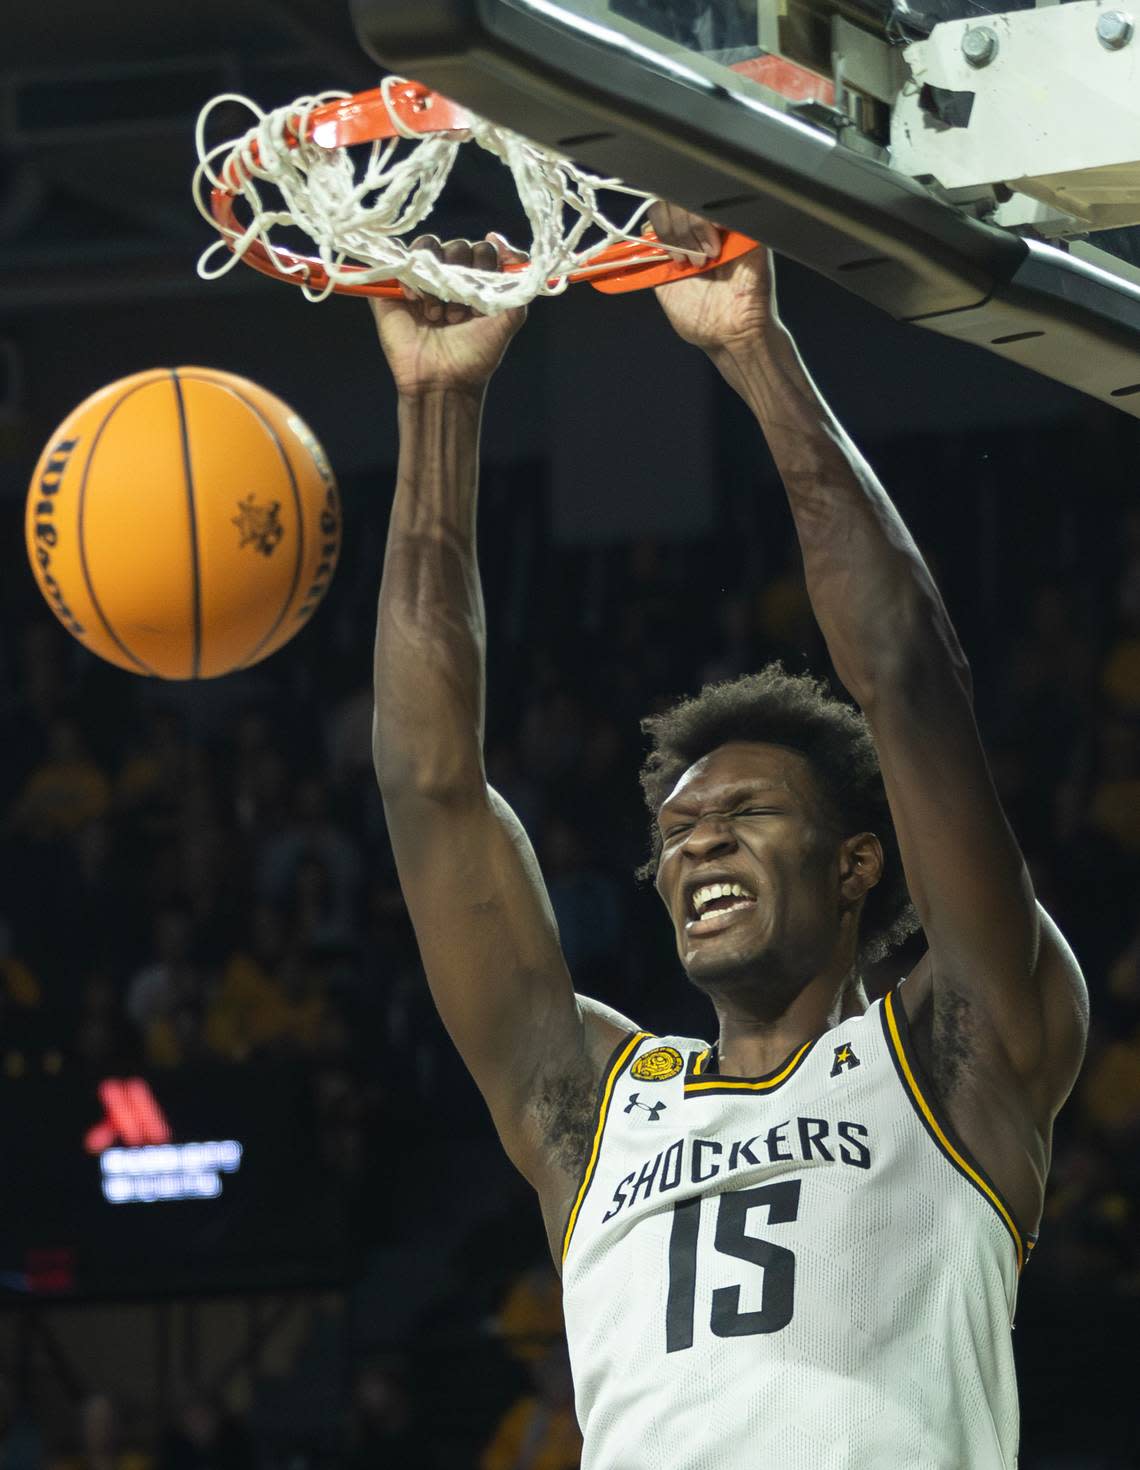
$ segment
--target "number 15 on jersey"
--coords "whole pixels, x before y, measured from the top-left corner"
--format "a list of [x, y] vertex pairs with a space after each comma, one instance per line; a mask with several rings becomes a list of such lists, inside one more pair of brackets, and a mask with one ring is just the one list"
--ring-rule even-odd
[[[790, 1180], [724, 1193], [717, 1197], [714, 1248], [718, 1253], [744, 1261], [763, 1270], [761, 1306], [755, 1311], [740, 1311], [740, 1284], [713, 1289], [708, 1324], [713, 1335], [728, 1337], [772, 1333], [788, 1326], [794, 1312], [795, 1256], [788, 1248], [745, 1233], [749, 1211], [762, 1207], [767, 1209], [767, 1225], [776, 1226], [797, 1220], [801, 1181]], [[694, 1338], [696, 1311], [696, 1276], [701, 1218], [701, 1197], [693, 1197], [674, 1206], [669, 1252], [669, 1277], [666, 1316], [666, 1348], [669, 1353], [691, 1348]]]

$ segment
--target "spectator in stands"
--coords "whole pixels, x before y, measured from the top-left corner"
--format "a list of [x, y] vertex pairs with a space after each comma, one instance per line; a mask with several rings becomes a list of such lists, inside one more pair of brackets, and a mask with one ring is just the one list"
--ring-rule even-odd
[[544, 1260], [517, 1276], [510, 1287], [495, 1320], [495, 1328], [513, 1358], [524, 1366], [533, 1389], [517, 1398], [501, 1417], [479, 1460], [480, 1470], [571, 1470], [579, 1465], [582, 1443], [573, 1407], [573, 1389], [566, 1347], [560, 1284], [551, 1266]]
[[240, 833], [262, 843], [285, 825], [289, 796], [289, 770], [286, 758], [273, 738], [269, 717], [263, 710], [251, 709], [243, 713], [237, 723], [232, 746], [225, 751], [224, 766], [227, 776], [227, 803], [231, 819]]
[[75, 687], [64, 659], [75, 646], [51, 618], [36, 618], [17, 628], [12, 639], [15, 652], [11, 692], [3, 688], [0, 703], [0, 727], [6, 759], [0, 769], [0, 790], [7, 805], [29, 772], [42, 758], [53, 723], [75, 710]]
[[[331, 937], [305, 910], [305, 904], [287, 917], [272, 905], [261, 903], [254, 908], [245, 937], [222, 963], [219, 983], [205, 991], [205, 1043], [214, 1056], [238, 1062], [252, 1055], [292, 1052], [313, 1055], [331, 1045], [336, 1050], [341, 1029], [330, 992], [355, 985], [356, 972], [352, 960], [333, 944], [321, 945]], [[323, 911], [316, 905], [317, 920]]]
[[343, 887], [339, 888], [323, 859], [314, 852], [305, 852], [292, 870], [290, 884], [285, 894], [285, 902], [291, 915], [293, 931], [299, 946], [307, 951], [351, 950], [358, 938], [355, 895]]
[[379, 1356], [365, 1363], [358, 1371], [354, 1383], [344, 1470], [443, 1470], [432, 1446], [430, 1428], [419, 1422], [413, 1409], [403, 1365], [396, 1356]]
[[505, 1413], [479, 1460], [480, 1470], [576, 1470], [580, 1463], [582, 1441], [574, 1410], [573, 1390], [568, 1353], [564, 1340], [556, 1339], [528, 1363], [535, 1391], [519, 1398]]
[[214, 1398], [203, 1392], [193, 1392], [185, 1396], [178, 1409], [174, 1423], [163, 1434], [155, 1470], [253, 1470], [256, 1460], [252, 1442], [245, 1424]]
[[79, 1419], [79, 1447], [77, 1453], [53, 1461], [49, 1470], [152, 1470], [152, 1457], [138, 1448], [125, 1446], [121, 1441], [119, 1415], [114, 1401], [107, 1393], [95, 1392], [84, 1398], [80, 1406]]
[[563, 1338], [565, 1330], [562, 1309], [561, 1288], [557, 1277], [548, 1262], [541, 1261], [516, 1277], [510, 1286], [495, 1320], [496, 1331], [506, 1344], [512, 1356], [523, 1362], [535, 1362], [545, 1357], [551, 1344]]
[[8, 815], [6, 824], [12, 832], [34, 842], [44, 842], [73, 834], [87, 822], [103, 816], [111, 802], [111, 782], [86, 747], [81, 730], [75, 720], [57, 717], [48, 728], [47, 750], [26, 778]]
[[270, 904], [258, 903], [250, 914], [247, 934], [223, 963], [220, 982], [207, 1001], [206, 1038], [210, 1050], [225, 1060], [240, 1061], [273, 1047], [282, 1037], [288, 1035], [295, 1021], [283, 978], [289, 964], [289, 935], [281, 912]]
[[126, 1008], [128, 1017], [143, 1033], [151, 1022], [171, 1010], [182, 987], [186, 984], [185, 975], [192, 968], [191, 953], [192, 930], [189, 913], [183, 906], [171, 905], [156, 914], [152, 929], [151, 957], [133, 975], [127, 985]]
[[257, 863], [257, 885], [259, 897], [272, 903], [296, 905], [304, 911], [313, 942], [348, 943], [355, 937], [357, 904], [362, 868], [357, 843], [329, 816], [329, 800], [324, 783], [318, 777], [309, 777], [299, 783], [294, 792], [292, 816], [283, 830], [268, 837], [261, 847]]
[[207, 992], [207, 975], [194, 949], [191, 916], [183, 905], [171, 905], [158, 912], [153, 926], [152, 957], [137, 970], [127, 984], [126, 1013], [138, 1031], [147, 1063], [157, 1066], [177, 1066], [192, 1056], [203, 1055], [205, 1048], [202, 1033], [203, 1013]]
[[177, 716], [171, 711], [156, 708], [147, 714], [143, 728], [130, 742], [115, 783], [115, 809], [120, 832], [134, 853], [144, 853], [154, 844], [171, 840], [175, 834], [189, 774], [191, 753]]

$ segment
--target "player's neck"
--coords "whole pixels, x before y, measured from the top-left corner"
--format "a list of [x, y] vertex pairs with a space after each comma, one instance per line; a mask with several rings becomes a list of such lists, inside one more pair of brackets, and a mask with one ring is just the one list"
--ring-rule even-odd
[[716, 1051], [717, 1070], [723, 1075], [746, 1077], [763, 1076], [773, 1070], [795, 1050], [848, 1017], [861, 1015], [869, 1005], [861, 981], [852, 973], [838, 981], [832, 976], [822, 976], [810, 982], [778, 1017], [758, 1017], [736, 999], [714, 998], [719, 1030]]

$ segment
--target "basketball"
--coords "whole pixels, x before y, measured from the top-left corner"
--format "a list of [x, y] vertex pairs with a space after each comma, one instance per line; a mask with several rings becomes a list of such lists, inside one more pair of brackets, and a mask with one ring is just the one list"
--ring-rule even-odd
[[308, 621], [329, 587], [340, 548], [341, 516], [337, 487], [326, 455], [312, 431], [286, 403], [248, 379], [207, 367], [149, 369], [114, 382], [85, 399], [53, 433], [34, 471], [26, 504], [26, 550], [40, 590], [62, 626], [96, 655], [132, 673], [173, 680], [206, 679], [245, 669], [280, 649]]

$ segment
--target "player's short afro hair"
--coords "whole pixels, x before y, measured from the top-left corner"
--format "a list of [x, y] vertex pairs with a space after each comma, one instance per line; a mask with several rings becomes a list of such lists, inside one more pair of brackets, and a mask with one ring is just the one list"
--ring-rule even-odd
[[876, 751], [865, 716], [850, 705], [832, 696], [824, 680], [788, 674], [780, 662], [772, 662], [758, 672], [729, 681], [705, 685], [698, 696], [681, 699], [663, 712], [643, 719], [640, 728], [654, 741], [638, 775], [651, 820], [651, 858], [635, 872], [640, 881], [655, 879], [663, 843], [656, 822], [658, 811], [684, 772], [695, 762], [727, 742], [750, 741], [779, 745], [799, 751], [811, 764], [823, 797], [843, 834], [871, 831], [878, 836], [885, 856], [881, 881], [867, 895], [861, 917], [857, 962], [860, 968], [883, 959], [920, 926], [909, 895]]

